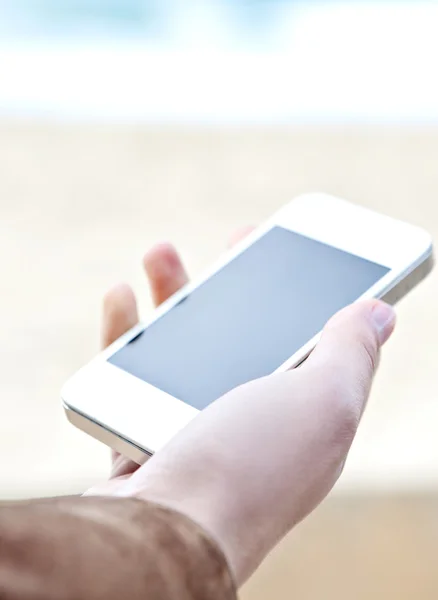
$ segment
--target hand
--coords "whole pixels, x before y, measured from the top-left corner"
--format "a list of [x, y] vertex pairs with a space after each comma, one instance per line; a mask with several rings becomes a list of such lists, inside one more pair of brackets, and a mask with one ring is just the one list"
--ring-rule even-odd
[[[179, 255], [172, 245], [165, 243], [154, 246], [143, 258], [143, 264], [147, 277], [153, 302], [156, 307], [166, 300], [188, 282], [188, 277]], [[122, 335], [137, 324], [139, 319], [136, 298], [130, 286], [126, 284], [118, 284], [107, 293], [104, 299], [103, 306], [102, 333], [102, 347], [105, 348], [110, 345]], [[112, 468], [110, 479], [113, 483], [113, 489], [117, 488], [119, 482], [124, 479], [138, 469], [139, 465], [116, 452], [112, 452]], [[229, 240], [229, 246], [233, 246], [253, 231], [253, 227], [247, 226], [236, 230]], [[100, 487], [92, 490], [101, 489]]]
[[[392, 333], [396, 317], [390, 307], [378, 301], [365, 301], [353, 305], [342, 311], [329, 322], [316, 349], [300, 368], [285, 373], [272, 375], [236, 388], [204, 410], [164, 448], [140, 468], [121, 469], [118, 478], [97, 493], [132, 496], [164, 504], [189, 516], [213, 536], [225, 553], [238, 585], [244, 582], [278, 541], [323, 500], [340, 475], [366, 404], [382, 345]], [[168, 246], [160, 246], [148, 254], [145, 261], [154, 296], [158, 301], [165, 298], [160, 289], [175, 290], [187, 277], [174, 250]], [[128, 324], [133, 325], [136, 319], [135, 299], [128, 287], [119, 288], [107, 298], [105, 314], [107, 341], [111, 341], [113, 334], [121, 334]]]
[[[175, 249], [169, 244], [158, 244], [143, 257], [143, 265], [146, 272], [154, 305], [158, 306], [186, 284], [188, 280], [187, 274]], [[102, 345], [104, 349], [138, 323], [138, 312], [136, 298], [131, 288], [126, 284], [119, 284], [110, 290], [105, 296], [103, 306], [102, 339]], [[112, 456], [112, 469], [110, 479], [117, 483], [121, 478], [129, 475], [139, 468], [138, 464], [113, 451]]]

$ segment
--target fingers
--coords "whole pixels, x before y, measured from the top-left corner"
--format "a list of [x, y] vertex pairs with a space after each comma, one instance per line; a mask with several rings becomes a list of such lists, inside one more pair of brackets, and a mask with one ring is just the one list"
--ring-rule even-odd
[[340, 362], [343, 368], [357, 368], [364, 367], [364, 362], [368, 362], [369, 366], [374, 369], [377, 363], [380, 348], [388, 339], [392, 333], [395, 325], [395, 313], [392, 307], [378, 300], [370, 300], [356, 303], [339, 312], [329, 321], [324, 330], [320, 341], [309, 359], [308, 364], [315, 362], [319, 364], [325, 363], [330, 370]]
[[[156, 305], [160, 304], [187, 282], [187, 276], [176, 251], [170, 244], [160, 244], [151, 249], [144, 257], [144, 265], [149, 278], [153, 298]], [[102, 335], [102, 344], [105, 348], [138, 323], [138, 312], [135, 296], [131, 288], [126, 284], [118, 284], [107, 293], [104, 299]]]
[[[149, 251], [145, 255], [143, 262], [149, 281], [152, 297], [155, 305], [157, 306], [166, 300], [176, 292], [188, 282], [188, 277], [179, 255], [173, 246], [168, 243], [162, 243], [155, 246]], [[230, 248], [242, 240], [255, 229], [251, 226], [247, 226], [236, 230], [230, 238], [229, 243]]]
[[371, 300], [356, 303], [341, 311], [330, 320], [324, 330], [320, 341], [304, 366], [305, 370], [312, 369], [317, 376], [328, 385], [332, 384], [336, 387], [342, 379], [343, 389], [349, 390], [357, 403], [358, 416], [361, 417], [379, 360], [380, 347], [386, 342], [393, 332], [395, 324], [395, 313], [391, 306], [377, 300]]
[[143, 261], [144, 267], [148, 277], [151, 290], [151, 294], [155, 305], [157, 306], [166, 300], [188, 282], [188, 277], [178, 253], [172, 245], [167, 243], [162, 243], [155, 246], [145, 254]]
[[[188, 277], [178, 253], [172, 245], [167, 243], [156, 244], [144, 257], [143, 262], [148, 279], [154, 304], [157, 306], [166, 300], [188, 282]], [[112, 289], [106, 296], [104, 302], [104, 308], [102, 334], [102, 341], [103, 347], [107, 347], [138, 322], [138, 314], [135, 297], [130, 287], [125, 284], [121, 284]], [[136, 464], [113, 452], [113, 468], [111, 477], [116, 478], [132, 473], [138, 468]], [[232, 246], [250, 233], [254, 228], [246, 227], [235, 232], [230, 242]]]
[[125, 284], [119, 284], [108, 292], [104, 298], [103, 309], [102, 344], [104, 348], [108, 346], [138, 323], [138, 314], [136, 300], [133, 292], [129, 285]]
[[[187, 276], [175, 249], [170, 244], [159, 244], [152, 249], [144, 256], [144, 263], [150, 282], [153, 299], [156, 305], [160, 304], [187, 282]], [[107, 293], [104, 299], [102, 335], [102, 346], [106, 347], [138, 323], [138, 312], [135, 296], [131, 288], [126, 284], [118, 284]]]
[[[174, 248], [168, 244], [159, 244], [148, 252], [144, 258], [144, 264], [150, 283], [153, 299], [156, 305], [160, 304], [187, 282], [187, 277], [180, 260]], [[138, 312], [135, 296], [131, 288], [126, 284], [119, 284], [107, 293], [104, 299], [102, 335], [102, 347], [106, 347], [138, 323]], [[113, 451], [112, 456], [113, 469], [110, 478], [116, 478], [130, 474], [137, 470], [138, 465]]]

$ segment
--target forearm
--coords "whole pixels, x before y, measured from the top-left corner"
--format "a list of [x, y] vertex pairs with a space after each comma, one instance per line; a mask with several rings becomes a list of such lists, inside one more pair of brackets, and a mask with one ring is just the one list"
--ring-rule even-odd
[[82, 600], [131, 598], [129, 600], [231, 600], [236, 597], [224, 556], [211, 539], [194, 523], [180, 514], [140, 500], [91, 497], [47, 500], [0, 507], [0, 597], [6, 600]]

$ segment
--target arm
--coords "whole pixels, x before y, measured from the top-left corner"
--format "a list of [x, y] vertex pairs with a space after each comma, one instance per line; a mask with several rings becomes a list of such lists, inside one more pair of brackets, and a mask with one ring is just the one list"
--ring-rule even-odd
[[[85, 600], [123, 598], [149, 600], [224, 600], [236, 598], [225, 557], [238, 585], [243, 583], [282, 536], [318, 505], [339, 477], [366, 403], [381, 347], [394, 328], [394, 312], [379, 302], [361, 302], [343, 311], [328, 324], [318, 346], [303, 366], [291, 372], [273, 375], [237, 388], [207, 408], [146, 464], [141, 467], [115, 455], [111, 481], [89, 492], [108, 498], [82, 498], [44, 501], [0, 508], [0, 598], [7, 600]], [[167, 246], [146, 257], [146, 266], [157, 303], [164, 298], [186, 279], [176, 252]], [[129, 287], [119, 286], [108, 295], [105, 307], [105, 343], [109, 343], [137, 321], [135, 297]], [[262, 453], [253, 453], [263, 441]], [[209, 532], [219, 547], [203, 532]]]
[[212, 540], [188, 518], [174, 511], [137, 499], [97, 498], [90, 497], [35, 501], [0, 508], [0, 597], [5, 600], [83, 600], [128, 598], [134, 600], [233, 600], [235, 596], [234, 588], [224, 556]]

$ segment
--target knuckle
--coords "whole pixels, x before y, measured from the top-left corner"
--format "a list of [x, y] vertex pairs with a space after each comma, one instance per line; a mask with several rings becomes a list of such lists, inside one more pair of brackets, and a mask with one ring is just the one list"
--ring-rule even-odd
[[325, 366], [320, 382], [323, 386], [324, 410], [328, 423], [330, 442], [333, 448], [341, 456], [347, 452], [356, 434], [369, 392], [373, 375], [379, 361], [379, 348], [377, 337], [364, 333], [358, 336], [352, 344], [350, 354], [331, 359], [330, 364]]
[[332, 441], [336, 446], [349, 447], [356, 433], [360, 421], [361, 413], [361, 403], [357, 396], [357, 392], [352, 392], [350, 386], [346, 387], [344, 381], [337, 381], [333, 378], [327, 389], [328, 407], [331, 423]]
[[377, 368], [378, 364], [379, 351], [376, 336], [368, 335], [364, 335], [360, 341], [360, 358], [365, 366], [366, 370], [366, 375], [372, 376]]
[[358, 409], [358, 404], [353, 397], [346, 398], [344, 397], [342, 402], [340, 402], [340, 409], [337, 416], [338, 422], [335, 432], [338, 442], [342, 444], [346, 444], [349, 446], [354, 438], [360, 422], [360, 412]]

